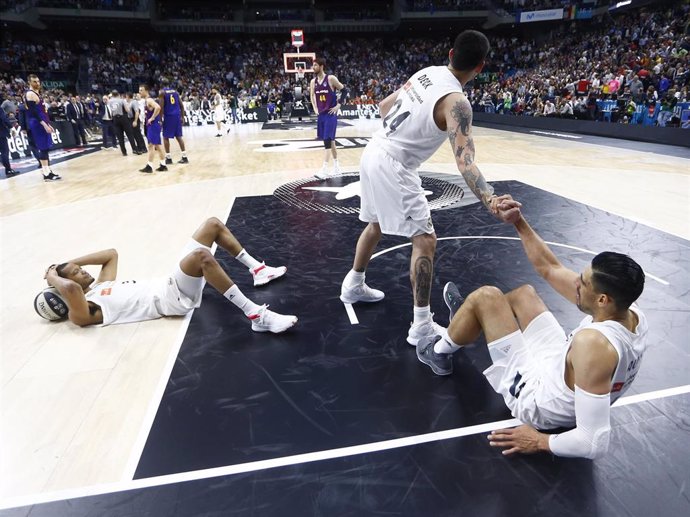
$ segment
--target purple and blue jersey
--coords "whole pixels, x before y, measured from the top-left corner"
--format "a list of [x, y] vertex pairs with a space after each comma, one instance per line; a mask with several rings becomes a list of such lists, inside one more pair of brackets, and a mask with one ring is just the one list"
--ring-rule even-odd
[[146, 126], [146, 136], [149, 144], [157, 145], [161, 145], [161, 120], [160, 113], [156, 116], [150, 124], [148, 122], [155, 110], [149, 108], [148, 103], [145, 110]]
[[326, 113], [337, 104], [336, 92], [331, 88], [328, 79], [328, 75], [325, 75], [322, 82], [317, 82], [316, 77], [314, 80], [314, 93], [316, 100], [316, 107], [318, 114]]
[[170, 116], [175, 116], [179, 117], [181, 114], [181, 107], [180, 109], [181, 101], [178, 92], [173, 89], [167, 88], [162, 90], [163, 104], [162, 108], [164, 118]]

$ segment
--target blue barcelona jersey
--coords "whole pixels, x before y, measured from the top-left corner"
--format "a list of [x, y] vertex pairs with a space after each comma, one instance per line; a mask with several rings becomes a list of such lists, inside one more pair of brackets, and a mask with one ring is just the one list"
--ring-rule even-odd
[[163, 100], [163, 114], [165, 117], [170, 116], [180, 116], [181, 112], [180, 106], [181, 104], [180, 98], [178, 93], [175, 89], [167, 88], [162, 90]]

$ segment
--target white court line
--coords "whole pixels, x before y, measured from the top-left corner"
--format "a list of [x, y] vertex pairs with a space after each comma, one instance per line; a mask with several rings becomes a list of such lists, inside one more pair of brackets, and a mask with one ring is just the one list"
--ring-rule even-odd
[[[520, 237], [494, 236], [454, 236], [450, 237], [441, 237], [437, 238], [438, 241], [449, 240], [462, 240], [477, 239], [500, 240], [511, 240], [520, 241]], [[550, 241], [544, 241], [550, 245], [575, 250], [593, 255], [597, 255], [597, 252], [574, 246]], [[390, 248], [385, 249], [372, 255], [372, 260], [391, 251], [411, 245], [410, 241]], [[670, 283], [654, 275], [650, 274], [645, 271], [645, 275], [663, 285], [668, 286]]]
[[[122, 482], [132, 480], [148, 437], [156, 415], [159, 408], [172, 371], [192, 317], [194, 309], [186, 314], [181, 324], [175, 343], [171, 349], [166, 363], [163, 369], [157, 386], [147, 408], [140, 431], [132, 448], [127, 462], [121, 478]], [[227, 221], [236, 197], [232, 197], [223, 221]], [[214, 243], [211, 248], [211, 253], [215, 255], [217, 248], [217, 243]]]
[[354, 325], [358, 324], [359, 322], [353, 307], [352, 304], [348, 303], [343, 303], [345, 307], [347, 313], [351, 324]]
[[[98, 485], [63, 491], [7, 499], [0, 501], [0, 510], [43, 503], [152, 487], [262, 470], [371, 453], [443, 440], [458, 438], [487, 432], [498, 429], [519, 425], [519, 421], [515, 419], [506, 420], [389, 440], [297, 455], [200, 470], [115, 483]], [[613, 409], [623, 406], [667, 397], [690, 393], [690, 385], [675, 387], [621, 398], [613, 405]]]

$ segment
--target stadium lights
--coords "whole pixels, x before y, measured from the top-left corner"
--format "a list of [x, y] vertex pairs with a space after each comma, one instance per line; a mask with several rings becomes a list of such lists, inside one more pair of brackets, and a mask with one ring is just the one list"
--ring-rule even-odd
[[613, 6], [608, 9], [611, 10], [612, 10], [629, 5], [632, 3], [632, 0], [625, 0], [617, 2], [614, 6]]

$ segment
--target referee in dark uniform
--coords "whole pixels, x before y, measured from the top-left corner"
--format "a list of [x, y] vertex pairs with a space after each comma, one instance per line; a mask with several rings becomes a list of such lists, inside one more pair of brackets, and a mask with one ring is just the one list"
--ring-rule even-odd
[[113, 123], [117, 139], [123, 156], [127, 155], [124, 139], [125, 133], [135, 154], [139, 154], [136, 143], [128, 117], [127, 110], [124, 99], [121, 98], [117, 90], [113, 90], [108, 103], [113, 119]]

